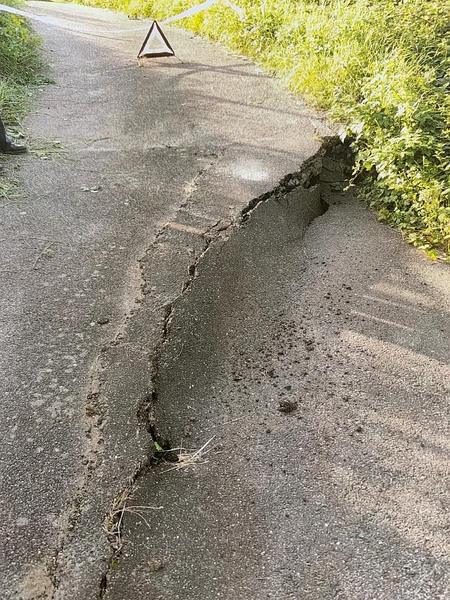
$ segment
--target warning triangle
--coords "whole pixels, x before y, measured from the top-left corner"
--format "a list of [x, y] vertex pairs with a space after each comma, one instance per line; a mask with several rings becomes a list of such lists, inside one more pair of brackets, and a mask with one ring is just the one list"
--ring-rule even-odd
[[137, 58], [148, 57], [157, 57], [174, 56], [175, 53], [157, 21], [153, 21], [149, 31], [146, 36]]

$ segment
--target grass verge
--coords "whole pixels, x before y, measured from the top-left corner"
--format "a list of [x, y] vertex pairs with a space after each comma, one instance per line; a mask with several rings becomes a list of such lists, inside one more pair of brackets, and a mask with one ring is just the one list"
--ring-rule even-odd
[[[303, 95], [311, 104], [328, 111], [331, 118], [342, 124], [355, 152], [357, 173], [365, 173], [363, 191], [370, 204], [377, 209], [381, 218], [400, 230], [408, 240], [434, 256], [450, 254], [450, 171], [448, 158], [450, 154], [449, 39], [450, 0], [239, 0], [239, 4], [247, 11], [243, 22], [226, 6], [218, 6], [182, 22], [183, 26], [251, 57], [284, 80], [292, 91]], [[166, 17], [196, 4], [196, 0], [80, 0], [85, 4], [101, 6], [123, 11], [133, 16]]]
[[[28, 109], [33, 85], [43, 82], [42, 76], [43, 62], [40, 52], [40, 40], [23, 18], [8, 14], [0, 13], [0, 116], [7, 126], [19, 127], [21, 122]], [[2, 0], [2, 3], [17, 7], [18, 3], [14, 0]]]

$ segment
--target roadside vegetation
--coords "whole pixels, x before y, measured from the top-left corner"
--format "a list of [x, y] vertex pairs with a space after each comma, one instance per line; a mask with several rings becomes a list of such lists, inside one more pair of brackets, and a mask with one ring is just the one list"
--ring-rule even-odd
[[[303, 95], [311, 104], [327, 111], [331, 118], [343, 125], [345, 135], [352, 143], [356, 158], [356, 173], [365, 175], [362, 186], [365, 196], [383, 220], [398, 228], [408, 240], [434, 256], [450, 252], [449, 159], [450, 152], [449, 41], [450, 0], [238, 0], [238, 4], [247, 11], [243, 22], [227, 7], [220, 5], [181, 22], [183, 26], [253, 58], [271, 72], [283, 78], [292, 91]], [[194, 0], [81, 0], [86, 4], [101, 6], [123, 11], [130, 15], [160, 18], [172, 15], [198, 3]]]
[[[20, 126], [21, 120], [28, 110], [33, 85], [42, 82], [42, 70], [43, 64], [40, 52], [40, 40], [23, 18], [0, 12], [0, 116], [7, 125], [16, 127]], [[12, 6], [19, 6], [15, 0], [2, 0], [2, 3]]]

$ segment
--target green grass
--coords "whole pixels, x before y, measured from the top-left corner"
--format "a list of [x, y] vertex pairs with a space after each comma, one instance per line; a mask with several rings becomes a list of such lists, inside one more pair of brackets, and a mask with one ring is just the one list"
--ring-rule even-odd
[[[40, 53], [40, 41], [23, 18], [8, 14], [0, 13], [0, 116], [6, 124], [17, 127], [28, 110], [32, 91], [32, 86], [42, 82], [42, 75], [43, 63]], [[13, 6], [19, 4], [14, 0], [2, 0], [3, 3]]]
[[[242, 22], [227, 7], [219, 6], [183, 21], [183, 26], [253, 58], [272, 73], [282, 77], [291, 90], [304, 96], [311, 104], [328, 111], [330, 117], [343, 125], [355, 151], [357, 170], [368, 175], [364, 180], [363, 190], [367, 199], [378, 211], [381, 218], [402, 231], [407, 239], [433, 256], [443, 252], [448, 256], [450, 248], [449, 163], [450, 101], [448, 93], [450, 0], [239, 0], [238, 4], [246, 9], [246, 19]], [[196, 0], [81, 0], [85, 4], [114, 8], [135, 16], [166, 17], [196, 4]]]

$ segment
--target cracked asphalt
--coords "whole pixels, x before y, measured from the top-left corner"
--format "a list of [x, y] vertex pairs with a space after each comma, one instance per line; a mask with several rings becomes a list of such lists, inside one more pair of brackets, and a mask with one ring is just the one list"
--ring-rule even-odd
[[[125, 512], [122, 555], [109, 569], [103, 595], [108, 600], [129, 598], [259, 600], [447, 600], [450, 596], [449, 529], [449, 303], [450, 277], [448, 266], [431, 262], [406, 244], [350, 193], [335, 193], [325, 180], [322, 185], [294, 191], [256, 206], [241, 227], [226, 239], [216, 241], [197, 265], [196, 275], [187, 292], [173, 304], [165, 342], [159, 353], [153, 410], [154, 424], [161, 438], [186, 449], [187, 457], [208, 444], [195, 463], [162, 464], [140, 474], [128, 506], [151, 507], [145, 512]], [[330, 205], [324, 213], [320, 196]], [[323, 169], [323, 179], [329, 179], [329, 170]]]
[[[3, 451], [1, 466], [1, 598], [19, 600], [127, 600], [141, 598], [156, 600], [445, 600], [450, 599], [448, 458], [448, 353], [450, 272], [447, 265], [431, 262], [383, 224], [353, 194], [336, 192], [329, 184], [340, 179], [334, 158], [322, 156], [318, 136], [332, 133], [324, 122], [250, 63], [178, 30], [167, 31], [178, 58], [150, 61], [138, 68], [135, 58], [147, 26], [110, 12], [64, 4], [29, 2], [28, 9], [49, 17], [49, 25], [39, 24], [55, 84], [42, 90], [26, 126], [32, 152], [27, 157], [8, 160], [7, 167], [21, 182], [21, 196], [1, 209], [0, 347]], [[153, 447], [149, 427], [161, 443], [183, 448], [188, 456], [206, 444], [195, 465], [151, 462]], [[121, 553], [112, 553], [118, 538], [105, 533], [124, 492], [128, 492], [121, 530]]]
[[[97, 598], [112, 553], [102, 523], [118, 494], [149, 458], [151, 438], [136, 414], [151, 392], [151, 356], [161, 341], [166, 306], [180, 294], [189, 276], [189, 267], [204, 250], [210, 230], [226, 229], [241, 210], [257, 197], [273, 189], [286, 174], [296, 171], [319, 147], [318, 135], [330, 133], [321, 119], [247, 61], [182, 32], [170, 29], [170, 39], [178, 54], [176, 59], [160, 59], [138, 66], [135, 57], [148, 26], [114, 13], [66, 4], [29, 2], [26, 9], [48, 17], [48, 24], [38, 23], [54, 84], [40, 90], [25, 128], [31, 151], [25, 158], [9, 158], [6, 165], [11, 175], [20, 181], [19, 196], [0, 209], [1, 235], [0, 347], [2, 415], [1, 504], [3, 517], [0, 526], [2, 574], [0, 596], [6, 600], [45, 598]], [[155, 283], [148, 283], [147, 254], [163, 231], [157, 250], [165, 263], [151, 265]], [[169, 237], [183, 241], [178, 245], [163, 242]]]

